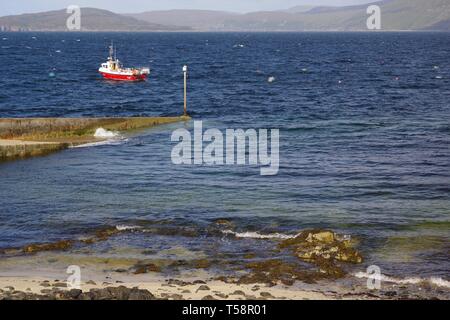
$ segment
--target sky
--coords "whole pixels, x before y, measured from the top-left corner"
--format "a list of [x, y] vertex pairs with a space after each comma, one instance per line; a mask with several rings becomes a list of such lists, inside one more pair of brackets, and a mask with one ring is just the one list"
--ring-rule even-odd
[[0, 16], [62, 9], [70, 5], [77, 5], [81, 7], [92, 7], [106, 9], [118, 13], [131, 13], [154, 10], [185, 9], [198, 9], [219, 10], [239, 12], [246, 12], [268, 10], [283, 10], [297, 5], [332, 6], [338, 6], [360, 4], [376, 1], [374, 0], [89, 0], [1, 0], [0, 5]]

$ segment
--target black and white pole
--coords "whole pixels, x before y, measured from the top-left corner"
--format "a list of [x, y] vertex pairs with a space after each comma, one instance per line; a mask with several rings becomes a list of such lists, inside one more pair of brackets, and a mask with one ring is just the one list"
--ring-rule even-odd
[[184, 116], [187, 116], [187, 69], [188, 69], [186, 65], [183, 66], [184, 80]]

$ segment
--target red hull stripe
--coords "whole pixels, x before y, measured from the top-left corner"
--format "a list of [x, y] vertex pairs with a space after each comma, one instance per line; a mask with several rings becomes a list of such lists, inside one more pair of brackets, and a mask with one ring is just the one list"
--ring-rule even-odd
[[113, 74], [101, 72], [102, 76], [106, 79], [114, 80], [129, 81], [141, 81], [146, 79], [147, 75], [127, 75]]

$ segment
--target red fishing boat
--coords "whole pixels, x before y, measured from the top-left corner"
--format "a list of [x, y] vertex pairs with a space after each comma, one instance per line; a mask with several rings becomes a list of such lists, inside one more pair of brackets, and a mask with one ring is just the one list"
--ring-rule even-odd
[[119, 60], [116, 56], [113, 45], [109, 47], [110, 51], [109, 56], [107, 62], [101, 64], [99, 71], [105, 79], [124, 81], [142, 81], [146, 79], [150, 73], [150, 69], [148, 67], [140, 68], [124, 68]]

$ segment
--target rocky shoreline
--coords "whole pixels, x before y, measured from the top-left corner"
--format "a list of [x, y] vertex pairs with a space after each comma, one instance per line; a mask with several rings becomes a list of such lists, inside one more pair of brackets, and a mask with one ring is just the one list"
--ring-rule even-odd
[[[162, 299], [185, 300], [228, 300], [243, 299], [247, 300], [274, 299], [280, 300], [323, 299], [449, 299], [448, 290], [425, 283], [403, 284], [385, 282], [380, 290], [368, 290], [365, 278], [358, 279], [349, 272], [352, 266], [363, 264], [364, 257], [358, 250], [358, 243], [356, 239], [338, 234], [330, 230], [307, 229], [289, 237], [272, 241], [263, 240], [272, 255], [259, 257], [254, 253], [247, 253], [243, 257], [225, 261], [218, 256], [204, 257], [161, 259], [125, 259], [127, 263], [114, 263], [106, 256], [102, 265], [83, 264], [79, 254], [72, 260], [83, 268], [83, 279], [91, 279], [82, 283], [80, 288], [70, 288], [65, 281], [43, 277], [39, 278], [29, 276], [29, 271], [34, 270], [31, 266], [22, 270], [26, 273], [17, 276], [18, 270], [8, 271], [4, 267], [0, 279], [0, 300], [149, 300]], [[152, 232], [157, 234], [180, 233], [185, 237], [199, 237], [198, 231], [184, 229], [170, 229], [152, 225], [152, 229], [113, 227], [104, 227], [97, 229], [80, 239], [68, 239], [50, 243], [37, 243], [25, 245], [24, 247], [0, 249], [0, 261], [11, 261], [13, 266], [17, 264], [28, 265], [32, 262], [40, 266], [43, 261], [54, 271], [46, 270], [45, 274], [59, 275], [61, 280], [66, 278], [65, 270], [68, 264], [56, 265], [59, 251], [63, 262], [77, 250], [86, 250], [90, 246], [103, 244], [112, 238], [131, 235], [135, 232]], [[211, 236], [217, 236], [224, 227], [233, 229], [233, 222], [224, 219], [213, 222], [207, 229]], [[234, 236], [229, 236], [231, 241], [242, 241]], [[91, 253], [86, 258], [95, 260]]]
[[[291, 252], [292, 256], [308, 265], [308, 268], [296, 262], [288, 262], [278, 258], [253, 259], [257, 256], [249, 253], [247, 261], [243, 260], [237, 260], [232, 263], [235, 271], [242, 271], [243, 275], [235, 277], [218, 277], [217, 280], [242, 284], [264, 283], [272, 285], [279, 283], [290, 286], [296, 281], [311, 283], [324, 279], [338, 279], [347, 275], [345, 264], [361, 264], [364, 258], [354, 247], [354, 241], [345, 238], [329, 230], [311, 230], [303, 230], [291, 238], [279, 242], [275, 250]], [[42, 252], [59, 251], [67, 251], [76, 246], [89, 246], [99, 242], [103, 242], [112, 237], [134, 232], [134, 229], [123, 229], [115, 227], [104, 227], [96, 230], [82, 239], [67, 239], [49, 243], [38, 243], [30, 244], [20, 248], [0, 248], [0, 255], [9, 256], [31, 255]], [[180, 269], [208, 269], [220, 263], [217, 259], [201, 258], [203, 259], [177, 260], [165, 262], [154, 260], [139, 261], [128, 269], [120, 269], [114, 270], [120, 273], [124, 272], [134, 274], [146, 274], [154, 272], [159, 273], [164, 269], [167, 271]], [[220, 224], [216, 221], [211, 228]]]

